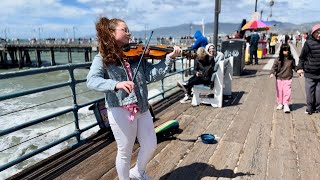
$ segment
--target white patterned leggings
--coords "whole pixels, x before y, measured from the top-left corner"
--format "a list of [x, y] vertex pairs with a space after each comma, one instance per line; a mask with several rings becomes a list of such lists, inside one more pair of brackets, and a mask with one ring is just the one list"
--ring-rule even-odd
[[117, 144], [117, 148], [116, 167], [119, 179], [122, 180], [129, 180], [129, 174], [131, 158], [132, 154], [133, 146], [137, 137], [139, 142], [140, 148], [138, 155], [136, 166], [137, 170], [142, 174], [145, 169], [148, 162], [150, 161], [157, 146], [157, 141], [156, 137], [152, 118], [149, 110], [143, 113], [136, 113], [135, 117], [132, 123], [130, 120], [129, 122], [130, 112], [121, 107], [115, 107], [107, 109], [108, 116], [109, 122]]

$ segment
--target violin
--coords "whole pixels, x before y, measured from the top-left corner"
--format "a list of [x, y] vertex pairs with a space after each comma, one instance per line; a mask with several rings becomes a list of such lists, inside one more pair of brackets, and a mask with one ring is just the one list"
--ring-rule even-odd
[[[173, 51], [173, 47], [169, 47], [164, 45], [157, 45], [155, 46], [148, 46], [145, 52], [144, 56], [149, 58], [152, 59], [157, 59], [161, 60], [165, 58], [166, 54], [167, 54]], [[128, 45], [124, 47], [123, 52], [124, 50], [124, 57], [130, 60], [139, 60], [139, 59], [143, 52], [145, 47], [144, 48], [143, 44], [135, 45], [137, 44], [128, 44]], [[191, 54], [191, 49], [185, 49], [187, 50], [183, 50], [182, 55], [185, 56], [190, 57], [194, 57], [194, 54]]]

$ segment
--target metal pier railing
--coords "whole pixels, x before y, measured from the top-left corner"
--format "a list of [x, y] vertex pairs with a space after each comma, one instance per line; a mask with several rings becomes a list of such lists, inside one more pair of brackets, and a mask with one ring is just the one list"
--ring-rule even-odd
[[[0, 168], [0, 172], [1, 172], [30, 158], [59, 144], [72, 138], [76, 138], [76, 143], [71, 148], [75, 147], [85, 142], [86, 138], [82, 139], [80, 134], [98, 126], [98, 122], [95, 121], [91, 124], [85, 127], [80, 128], [78, 111], [82, 108], [93, 104], [103, 100], [102, 96], [93, 100], [88, 100], [79, 104], [78, 99], [79, 94], [83, 94], [91, 90], [77, 93], [76, 88], [79, 84], [87, 82], [85, 78], [79, 79], [75, 79], [75, 70], [80, 69], [89, 69], [91, 63], [82, 63], [80, 64], [71, 64], [49, 67], [40, 68], [0, 74], [0, 81], [5, 80], [10, 80], [16, 78], [28, 77], [35, 75], [59, 71], [68, 71], [69, 80], [65, 82], [61, 82], [41, 87], [4, 94], [0, 92], [0, 103], [5, 101], [24, 96], [42, 92], [46, 93], [47, 91], [54, 90], [61, 88], [69, 87], [71, 91], [69, 98], [72, 98], [72, 102], [67, 108], [32, 119], [17, 125], [4, 129], [0, 128], [0, 139], [13, 133], [27, 128], [31, 126], [38, 125], [49, 120], [55, 121], [57, 117], [65, 115], [68, 113], [73, 113], [73, 118], [74, 128], [72, 132], [41, 147], [39, 147], [32, 151], [26, 153], [13, 160], [1, 165]], [[148, 99], [153, 100], [159, 96], [163, 98], [170, 94], [169, 92], [174, 93], [175, 86], [168, 87], [165, 83], [165, 81], [178, 75], [181, 75], [181, 80], [183, 81], [187, 71], [189, 72], [193, 67], [188, 66], [184, 67], [184, 58], [180, 58], [182, 66], [180, 70], [169, 74], [160, 82], [161, 91]], [[40, 103], [33, 106], [27, 107], [9, 112], [0, 113], [0, 119], [4, 116], [9, 116], [23, 110], [50, 102], [46, 102], [44, 103]], [[35, 138], [30, 138], [30, 139], [3, 149], [0, 148], [0, 153], [14, 147], [18, 146]], [[55, 100], [58, 100], [64, 99], [60, 97]], [[45, 131], [42, 135], [46, 134]]]

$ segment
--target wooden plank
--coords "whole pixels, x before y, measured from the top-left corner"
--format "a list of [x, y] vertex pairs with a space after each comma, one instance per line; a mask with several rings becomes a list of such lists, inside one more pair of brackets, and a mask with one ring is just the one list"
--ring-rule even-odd
[[[250, 175], [243, 172], [235, 173], [235, 169], [238, 163], [240, 156], [243, 152], [243, 147], [248, 135], [249, 130], [254, 119], [255, 114], [257, 107], [262, 103], [258, 97], [262, 97], [265, 82], [265, 78], [259, 76], [254, 79], [250, 81], [255, 81], [253, 85], [250, 88], [248, 95], [244, 100], [245, 104], [241, 105], [239, 113], [235, 117], [235, 119], [228, 129], [226, 135], [222, 137], [222, 138], [217, 149], [209, 160], [209, 164], [215, 167], [209, 167], [202, 173], [206, 176], [210, 176], [203, 179], [216, 178], [234, 178], [238, 176]], [[255, 100], [259, 99], [259, 103]]]
[[[183, 132], [183, 133], [178, 135], [178, 138], [182, 139], [180, 140], [175, 140], [173, 141], [164, 148], [162, 152], [156, 155], [154, 159], [153, 158], [149, 164], [148, 163], [147, 170], [148, 174], [154, 179], [158, 179], [163, 176], [167, 173], [174, 169], [179, 162], [186, 154], [191, 147], [196, 143], [188, 140], [195, 140], [200, 133], [204, 131], [203, 126], [198, 126], [200, 119], [204, 119], [202, 118], [196, 118], [195, 116], [183, 115], [181, 117], [181, 121], [185, 121], [185, 124], [189, 124]], [[205, 113], [204, 113], [200, 116], [205, 117]]]
[[[206, 169], [212, 165], [207, 164], [208, 160], [208, 157], [210, 157], [216, 148], [217, 144], [212, 145], [208, 145], [200, 143], [196, 143], [191, 149], [185, 157], [186, 158], [179, 160], [181, 161], [173, 171], [166, 174], [161, 178], [166, 179], [164, 178], [173, 179], [199, 179], [206, 176]], [[225, 132], [230, 125], [233, 120], [234, 116], [238, 113], [239, 108], [235, 106], [227, 106], [219, 110], [218, 113], [213, 112], [207, 115], [211, 120], [209, 127], [205, 131], [209, 133], [218, 134], [221, 138], [227, 132]], [[232, 96], [235, 98], [241, 98], [236, 101], [238, 102], [244, 97], [238, 97]], [[233, 86], [234, 89], [241, 88], [241, 86]], [[233, 105], [232, 102], [236, 102], [231, 100], [230, 105]], [[247, 89], [242, 87], [243, 89], [247, 90]], [[213, 115], [213, 119], [211, 118]], [[248, 87], [250, 86], [245, 86]]]
[[275, 108], [275, 99], [273, 98], [275, 95], [275, 88], [274, 81], [266, 81], [263, 91], [264, 96], [260, 99], [261, 103], [257, 106], [257, 111], [260, 111], [254, 117], [254, 121], [248, 133], [248, 136], [246, 140], [237, 166], [235, 169], [235, 173], [236, 179], [242, 179], [241, 173], [248, 175], [248, 178], [253, 179], [265, 179], [266, 177], [268, 156], [270, 139], [271, 129], [271, 121], [273, 116], [273, 112]]
[[215, 179], [219, 178], [220, 179], [224, 177], [227, 178], [231, 178], [235, 177], [234, 169], [237, 163], [243, 145], [235, 142], [231, 142], [225, 141], [221, 140], [223, 141], [220, 141], [216, 151], [214, 153], [210, 158], [208, 162], [208, 166], [205, 169], [201, 174], [201, 179]]
[[270, 154], [271, 154], [268, 161], [268, 173], [266, 179], [270, 180], [279, 179], [289, 179], [291, 180], [300, 179], [299, 172], [297, 168], [297, 163], [296, 154], [292, 152], [292, 150], [287, 149], [283, 149], [271, 148], [270, 150]]
[[[292, 112], [292, 119], [295, 127], [294, 134], [296, 145], [297, 146], [298, 162], [301, 179], [320, 179], [320, 171], [319, 173], [320, 165], [320, 146], [319, 137], [316, 125], [313, 121], [319, 121], [318, 116], [314, 114], [310, 116], [304, 113], [305, 108], [300, 108]], [[304, 89], [298, 88], [293, 93], [293, 99], [303, 99], [304, 93], [303, 94]], [[301, 87], [304, 79], [298, 79]]]
[[300, 179], [299, 174], [296, 150], [296, 146], [294, 138], [294, 131], [292, 121], [289, 114], [285, 114], [281, 111], [275, 113], [275, 116], [273, 120], [272, 127], [271, 143], [270, 148], [268, 164], [268, 173], [267, 179]]
[[[113, 143], [109, 145], [105, 148], [86, 159], [79, 164], [72, 167], [68, 172], [63, 174], [57, 178], [56, 177], [57, 180], [70, 179], [84, 179], [82, 180], [89, 179], [97, 179], [104, 175], [103, 174], [114, 166], [115, 159], [117, 150], [116, 149], [116, 144], [114, 141]], [[84, 167], [83, 164], [87, 164]], [[90, 167], [92, 168], [87, 168]]]
[[251, 80], [256, 82], [255, 83], [250, 91], [248, 96], [246, 97], [245, 101], [247, 101], [245, 105], [239, 106], [241, 109], [237, 115], [236, 118], [237, 120], [233, 122], [233, 124], [229, 127], [228, 131], [229, 131], [224, 138], [224, 141], [236, 142], [242, 144], [243, 144], [247, 136], [247, 134], [251, 125], [252, 120], [253, 122], [254, 115], [256, 112], [257, 105], [261, 102], [257, 99], [262, 96], [261, 92], [264, 86], [263, 85], [265, 80], [260, 77], [256, 77], [254, 81], [253, 79]]
[[[189, 153], [186, 155], [172, 172], [169, 172], [163, 176], [173, 180], [176, 179], [200, 179], [203, 171], [207, 168], [208, 157], [210, 157], [216, 148], [218, 144], [204, 144], [199, 140], [191, 149]], [[207, 115], [207, 120], [209, 120], [209, 125], [204, 133], [209, 133], [217, 135], [222, 136], [231, 123], [232, 119], [227, 120], [220, 118], [221, 119], [216, 119], [217, 114], [221, 113], [221, 111], [226, 109], [222, 109], [214, 109], [211, 113]], [[234, 111], [235, 114], [238, 111]]]
[[13, 179], [30, 179], [41, 178], [48, 179], [58, 176], [67, 171], [75, 165], [82, 161], [84, 159], [102, 149], [101, 145], [102, 146], [111, 142], [105, 140], [109, 135], [110, 133], [106, 132], [104, 133], [98, 134], [89, 139], [87, 143], [75, 149], [71, 150], [67, 149], [60, 152], [45, 160], [40, 162], [34, 166], [30, 167], [19, 173], [11, 177]]

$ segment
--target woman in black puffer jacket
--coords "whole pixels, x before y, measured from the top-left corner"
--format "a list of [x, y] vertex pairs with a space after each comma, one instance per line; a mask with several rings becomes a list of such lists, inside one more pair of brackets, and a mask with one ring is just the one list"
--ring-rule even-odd
[[305, 80], [306, 101], [307, 105], [306, 113], [310, 115], [315, 112], [316, 113], [320, 112], [320, 24], [316, 24], [312, 29], [311, 35], [307, 38], [306, 42], [303, 47], [299, 59], [299, 63], [297, 67], [298, 71], [296, 72], [300, 75], [304, 74]]

